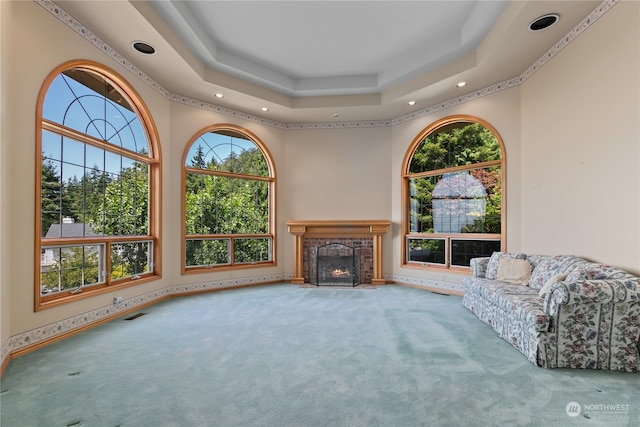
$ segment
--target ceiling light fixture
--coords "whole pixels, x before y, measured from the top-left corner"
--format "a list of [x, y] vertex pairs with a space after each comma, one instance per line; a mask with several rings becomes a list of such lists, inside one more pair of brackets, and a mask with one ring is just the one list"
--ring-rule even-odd
[[466, 82], [464, 81], [462, 81], [456, 84], [456, 86], [457, 88], [461, 88], [465, 86], [466, 86]]
[[416, 105], [417, 102], [413, 100], [411, 101], [410, 102], [409, 100], [408, 105], [412, 106]]
[[147, 43], [140, 41], [135, 41], [133, 42], [132, 43], [132, 47], [137, 51], [144, 54], [149, 55], [156, 53], [156, 49], [152, 46]]
[[267, 107], [263, 107], [260, 109], [264, 112], [270, 111], [269, 110], [269, 108]]
[[215, 96], [215, 97], [220, 99], [224, 98], [224, 94], [220, 93], [216, 93]]
[[553, 25], [559, 20], [560, 16], [557, 14], [548, 14], [537, 18], [529, 24], [529, 30], [534, 31], [539, 31], [547, 28]]

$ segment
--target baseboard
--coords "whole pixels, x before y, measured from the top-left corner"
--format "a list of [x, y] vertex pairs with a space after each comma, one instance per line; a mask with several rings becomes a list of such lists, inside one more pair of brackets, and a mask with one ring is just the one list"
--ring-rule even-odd
[[8, 366], [9, 362], [11, 359], [9, 350], [8, 345], [9, 339], [2, 344], [2, 346], [0, 352], [1, 356], [0, 369], [0, 379]]
[[399, 285], [427, 290], [433, 292], [451, 295], [457, 295], [462, 296], [464, 293], [464, 288], [462, 284], [413, 277], [409, 276], [395, 275], [385, 275], [387, 282]]
[[292, 274], [277, 274], [275, 275], [230, 279], [170, 286], [165, 288], [127, 299], [116, 305], [112, 304], [62, 320], [11, 336], [3, 344], [1, 349], [0, 372], [1, 377], [12, 359], [22, 355], [97, 326], [143, 308], [171, 298], [218, 291], [279, 283], [285, 282], [291, 279]]
[[[143, 308], [168, 299], [204, 293], [286, 282], [291, 280], [293, 274], [277, 274], [268, 276], [261, 276], [195, 283], [171, 286], [125, 300], [121, 304], [105, 306], [89, 312], [83, 313], [12, 336], [4, 342], [1, 349], [0, 378], [12, 359], [22, 355], [97, 326]], [[422, 289], [438, 293], [454, 295], [463, 295], [463, 288], [461, 284], [396, 275], [385, 275], [385, 283]]]
[[397, 282], [393, 284], [400, 286], [402, 286], [414, 288], [421, 289], [429, 291], [433, 293], [444, 295], [450, 295], [463, 296], [464, 294], [463, 292], [446, 289], [432, 287], [423, 285], [419, 285], [408, 283]]

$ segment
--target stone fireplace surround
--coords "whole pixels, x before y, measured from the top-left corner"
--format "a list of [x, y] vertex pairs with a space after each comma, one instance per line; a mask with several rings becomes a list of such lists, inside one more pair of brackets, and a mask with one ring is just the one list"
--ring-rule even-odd
[[297, 284], [310, 283], [309, 277], [308, 256], [311, 248], [323, 246], [332, 243], [340, 243], [352, 247], [360, 249], [361, 259], [360, 258], [361, 276], [360, 283], [365, 284], [381, 285], [387, 283], [382, 274], [382, 236], [388, 232], [391, 221], [379, 220], [310, 220], [306, 221], [287, 221], [288, 230], [294, 237], [294, 273], [290, 283]]

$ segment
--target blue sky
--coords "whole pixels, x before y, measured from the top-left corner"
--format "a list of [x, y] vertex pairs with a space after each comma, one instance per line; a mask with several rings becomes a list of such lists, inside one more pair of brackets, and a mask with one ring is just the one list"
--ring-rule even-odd
[[191, 166], [191, 161], [194, 157], [199, 146], [202, 146], [205, 157], [205, 163], [209, 163], [212, 158], [216, 160], [217, 163], [221, 163], [233, 152], [238, 155], [246, 150], [258, 148], [253, 142], [249, 140], [220, 134], [212, 132], [207, 132], [199, 137], [191, 146], [185, 160], [185, 165]]
[[[146, 135], [136, 113], [109, 99], [61, 73], [50, 85], [43, 106], [43, 118], [55, 122], [113, 144], [137, 152], [150, 151]], [[50, 159], [64, 182], [73, 177], [80, 178], [94, 167], [104, 171], [115, 177], [120, 174], [122, 169], [133, 166], [134, 162], [126, 157], [86, 144], [44, 130], [42, 138], [42, 150], [43, 158]]]

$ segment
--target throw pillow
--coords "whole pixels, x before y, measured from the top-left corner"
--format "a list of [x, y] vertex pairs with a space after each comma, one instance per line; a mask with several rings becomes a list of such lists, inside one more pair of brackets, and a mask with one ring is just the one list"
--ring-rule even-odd
[[485, 274], [485, 278], [495, 280], [497, 279], [497, 273], [499, 265], [500, 260], [504, 257], [516, 259], [525, 259], [527, 258], [526, 254], [522, 253], [513, 253], [497, 252], [493, 252], [487, 265], [486, 273]]
[[526, 260], [507, 257], [502, 257], [499, 262], [497, 274], [497, 280], [525, 286], [528, 284], [528, 280], [531, 272], [531, 264]]
[[567, 278], [567, 274], [561, 273], [553, 276], [546, 282], [540, 290], [539, 292], [539, 296], [544, 297], [550, 290], [552, 286], [559, 282], [563, 281]]

